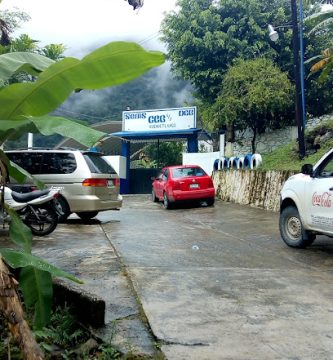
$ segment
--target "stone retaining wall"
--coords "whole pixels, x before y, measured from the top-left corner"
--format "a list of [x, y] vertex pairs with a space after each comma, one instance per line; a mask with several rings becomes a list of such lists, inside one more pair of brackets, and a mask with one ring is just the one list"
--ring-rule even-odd
[[250, 205], [272, 211], [279, 211], [280, 197], [280, 191], [284, 183], [289, 177], [296, 172], [290, 171], [275, 171], [241, 170], [230, 170], [224, 171], [214, 171], [212, 177], [216, 191], [216, 197], [222, 200], [246, 205]]
[[[256, 152], [262, 154], [269, 153], [281, 146], [289, 143], [297, 138], [298, 134], [297, 127], [295, 126], [290, 126], [283, 129], [274, 130], [267, 129], [265, 133], [258, 135], [256, 143]], [[248, 130], [240, 133], [240, 131], [236, 132], [236, 142], [227, 144], [226, 156], [239, 156], [247, 154], [252, 153], [251, 142], [253, 135], [252, 130]], [[307, 118], [306, 129], [310, 130], [324, 122], [328, 121], [332, 119], [333, 115], [326, 115], [316, 118]]]

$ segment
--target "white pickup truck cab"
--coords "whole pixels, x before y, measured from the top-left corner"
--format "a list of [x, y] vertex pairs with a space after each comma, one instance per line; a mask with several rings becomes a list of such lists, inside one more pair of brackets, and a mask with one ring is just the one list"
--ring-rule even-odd
[[281, 191], [280, 217], [279, 224], [280, 233], [282, 238], [287, 245], [296, 248], [304, 248], [312, 244], [315, 239], [317, 234], [323, 234], [333, 237], [333, 149], [331, 149], [313, 166], [309, 164], [303, 165], [301, 173], [291, 176], [285, 183]]

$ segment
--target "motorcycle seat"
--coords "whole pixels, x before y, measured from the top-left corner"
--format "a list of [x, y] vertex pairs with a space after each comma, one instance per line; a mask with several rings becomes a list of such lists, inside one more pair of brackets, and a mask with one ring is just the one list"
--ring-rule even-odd
[[20, 193], [13, 191], [12, 192], [12, 198], [17, 202], [21, 203], [25, 203], [35, 199], [42, 196], [47, 195], [50, 191], [50, 189], [46, 189], [44, 190], [38, 190], [27, 193]]

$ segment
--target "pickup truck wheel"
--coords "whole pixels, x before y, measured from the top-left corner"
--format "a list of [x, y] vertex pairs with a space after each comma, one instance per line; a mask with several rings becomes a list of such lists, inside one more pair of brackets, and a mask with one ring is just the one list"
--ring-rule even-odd
[[293, 206], [290, 206], [283, 209], [280, 215], [279, 224], [280, 233], [283, 240], [288, 246], [296, 248], [304, 248], [312, 244], [315, 239], [315, 235], [305, 230], [304, 229], [297, 208]]

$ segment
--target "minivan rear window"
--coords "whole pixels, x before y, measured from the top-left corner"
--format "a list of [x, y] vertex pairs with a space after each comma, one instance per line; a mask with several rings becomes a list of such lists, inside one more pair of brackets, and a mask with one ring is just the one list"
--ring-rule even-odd
[[116, 174], [116, 172], [112, 166], [99, 154], [93, 153], [84, 153], [83, 155], [91, 172], [93, 173], [106, 174]]
[[27, 152], [22, 152], [18, 153], [6, 153], [9, 159], [13, 162], [21, 167], [28, 172], [33, 175], [46, 174], [69, 174], [75, 171], [77, 166], [76, 162], [75, 157], [72, 153], [61, 153]]

